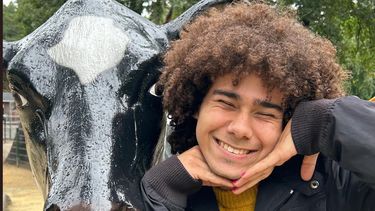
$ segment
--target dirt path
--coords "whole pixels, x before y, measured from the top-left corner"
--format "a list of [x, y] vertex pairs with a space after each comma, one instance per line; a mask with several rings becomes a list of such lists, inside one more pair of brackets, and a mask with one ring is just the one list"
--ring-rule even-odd
[[38, 189], [35, 183], [30, 169], [15, 166], [3, 163], [3, 189], [4, 193], [10, 197], [11, 203], [8, 205], [6, 210], [11, 211], [41, 211], [43, 208], [43, 200], [41, 192]]

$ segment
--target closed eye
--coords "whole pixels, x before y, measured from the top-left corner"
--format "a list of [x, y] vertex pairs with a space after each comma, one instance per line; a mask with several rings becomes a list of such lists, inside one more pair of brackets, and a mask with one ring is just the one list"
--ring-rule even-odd
[[216, 101], [223, 105], [233, 108], [235, 108], [235, 105], [232, 103], [231, 102], [220, 99]]
[[279, 117], [274, 114], [270, 113], [265, 113], [260, 112], [256, 113], [256, 114], [262, 117], [268, 118], [279, 119], [281, 119]]

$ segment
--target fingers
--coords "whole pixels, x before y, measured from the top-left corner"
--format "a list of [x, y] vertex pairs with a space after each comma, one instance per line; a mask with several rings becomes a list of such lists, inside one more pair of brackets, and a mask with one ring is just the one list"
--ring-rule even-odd
[[234, 186], [230, 180], [219, 176], [212, 172], [205, 160], [198, 146], [196, 146], [192, 148], [177, 156], [177, 157], [180, 161], [186, 170], [191, 176], [193, 178], [197, 180], [201, 180], [204, 186], [219, 186], [226, 187], [231, 190]]
[[301, 168], [301, 177], [304, 181], [308, 181], [312, 178], [316, 165], [319, 153], [311, 155], [307, 156], [304, 156], [304, 157]]
[[239, 185], [237, 189], [237, 183], [235, 183], [235, 185], [236, 187], [231, 191], [235, 194], [240, 194], [250, 188], [254, 186], [260, 182], [261, 181], [268, 177], [272, 172], [273, 171], [273, 167], [271, 167], [255, 175], [251, 178], [249, 178], [249, 182], [244, 184], [245, 185], [240, 186]]
[[202, 182], [204, 186], [211, 186], [218, 187], [216, 186], [226, 187], [230, 189], [232, 189], [234, 186], [232, 182], [230, 180], [213, 173], [209, 167], [206, 162], [200, 162], [197, 167], [197, 172], [196, 172], [199, 178]]
[[232, 189], [234, 187], [233, 183], [229, 180], [228, 180], [213, 174], [206, 177], [202, 177], [202, 179], [201, 179], [204, 186], [221, 187], [227, 187], [228, 189]]
[[[241, 177], [239, 180], [234, 183], [235, 187], [241, 187], [246, 184], [253, 180], [257, 180], [255, 179], [260, 177], [267, 174], [270, 169], [272, 173], [272, 171], [276, 163], [279, 163], [280, 158], [279, 160], [278, 156], [274, 156], [270, 154], [270, 155], [265, 158], [264, 159], [248, 169]], [[260, 180], [256, 181], [259, 182]], [[253, 183], [255, 182], [250, 182]]]

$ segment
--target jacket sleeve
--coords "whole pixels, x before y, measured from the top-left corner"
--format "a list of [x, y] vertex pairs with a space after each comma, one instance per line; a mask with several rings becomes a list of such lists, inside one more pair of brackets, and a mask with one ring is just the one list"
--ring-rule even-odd
[[375, 158], [375, 103], [363, 100], [353, 96], [350, 96], [337, 99], [325, 99], [300, 103], [297, 107], [292, 118], [292, 135], [298, 154], [308, 155], [320, 152], [325, 156], [337, 162], [341, 168], [345, 169], [351, 172], [361, 180], [375, 189], [375, 170], [374, 166]]
[[201, 181], [193, 179], [183, 166], [176, 156], [173, 156], [153, 167], [145, 174], [141, 181], [141, 189], [144, 202], [146, 210], [158, 210], [156, 211], [166, 210], [181, 211], [185, 209], [188, 195], [192, 194], [200, 189], [202, 184]]

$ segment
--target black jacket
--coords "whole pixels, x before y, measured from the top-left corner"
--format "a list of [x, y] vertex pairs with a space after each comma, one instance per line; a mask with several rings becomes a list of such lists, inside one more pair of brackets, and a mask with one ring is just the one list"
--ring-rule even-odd
[[[311, 101], [302, 103], [297, 107], [293, 116], [292, 127], [292, 136], [299, 155], [294, 157], [281, 166], [276, 168], [270, 176], [259, 184], [255, 210], [260, 211], [276, 210], [299, 211], [318, 211], [322, 210], [343, 211], [347, 210], [356, 211], [375, 211], [375, 103], [368, 102], [355, 97], [345, 97], [340, 99]], [[214, 193], [211, 187], [202, 187], [200, 181], [194, 180], [184, 168], [175, 155], [152, 168], [146, 173], [141, 183], [145, 204], [148, 210], [218, 210]], [[313, 178], [307, 182], [300, 179], [300, 169], [303, 155], [308, 155], [321, 151]]]

